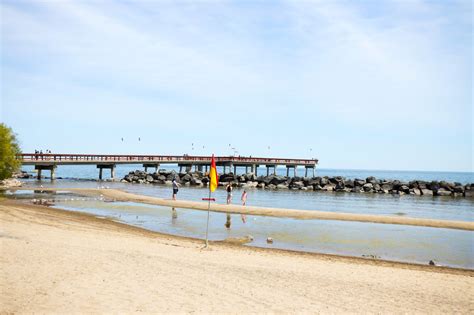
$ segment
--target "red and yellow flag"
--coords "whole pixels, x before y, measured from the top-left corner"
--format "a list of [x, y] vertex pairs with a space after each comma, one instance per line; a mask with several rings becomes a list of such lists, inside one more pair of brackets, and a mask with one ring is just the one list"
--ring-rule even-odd
[[211, 192], [214, 192], [216, 189], [218, 185], [218, 177], [215, 160], [214, 155], [212, 155], [210, 171], [209, 176], [210, 176], [210, 180], [209, 187]]

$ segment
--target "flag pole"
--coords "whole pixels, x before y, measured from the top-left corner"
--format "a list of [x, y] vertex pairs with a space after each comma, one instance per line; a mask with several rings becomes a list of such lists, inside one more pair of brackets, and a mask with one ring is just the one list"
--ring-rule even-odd
[[205, 244], [205, 248], [208, 247], [208, 231], [209, 227], [210, 211], [211, 194], [211, 189], [209, 189], [208, 207], [207, 219], [206, 234]]
[[205, 244], [204, 248], [208, 247], [209, 244], [208, 239], [209, 222], [210, 218], [210, 211], [211, 193], [217, 188], [218, 184], [217, 170], [214, 155], [213, 153], [211, 160], [211, 164], [209, 176], [209, 190], [208, 207], [207, 222], [206, 229], [206, 233]]

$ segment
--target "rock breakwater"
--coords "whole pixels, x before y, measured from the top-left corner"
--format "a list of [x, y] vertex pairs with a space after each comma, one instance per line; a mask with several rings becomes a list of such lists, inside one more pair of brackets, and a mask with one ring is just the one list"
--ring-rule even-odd
[[[219, 186], [225, 186], [229, 182], [235, 187], [278, 190], [293, 190], [339, 192], [356, 193], [373, 193], [403, 195], [434, 196], [473, 197], [474, 183], [464, 184], [455, 182], [414, 180], [409, 182], [405, 182], [397, 180], [392, 180], [378, 179], [374, 177], [368, 177], [365, 179], [347, 179], [340, 176], [330, 177], [326, 176], [322, 177], [289, 177], [276, 175], [264, 176], [257, 176], [252, 173], [240, 175], [236, 175], [230, 173], [220, 175], [219, 182]], [[173, 170], [172, 171], [162, 169], [154, 173], [148, 173], [138, 170], [128, 174], [120, 181], [132, 183], [171, 185], [173, 178], [183, 185], [188, 186], [205, 187], [209, 181], [208, 175], [201, 172], [178, 173]]]

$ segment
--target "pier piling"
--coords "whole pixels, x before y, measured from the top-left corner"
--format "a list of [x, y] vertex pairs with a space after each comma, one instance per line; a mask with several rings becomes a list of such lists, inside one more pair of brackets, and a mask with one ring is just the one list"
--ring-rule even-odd
[[42, 176], [42, 170], [50, 170], [50, 179], [53, 180], [55, 179], [55, 171], [57, 167], [57, 166], [53, 164], [49, 165], [44, 165], [38, 164], [36, 165], [35, 166], [35, 170], [37, 170], [37, 179], [40, 180], [41, 180]]
[[102, 180], [103, 178], [103, 169], [110, 169], [111, 171], [111, 179], [114, 179], [115, 177], [115, 164], [97, 164], [97, 168], [99, 168], [99, 180]]

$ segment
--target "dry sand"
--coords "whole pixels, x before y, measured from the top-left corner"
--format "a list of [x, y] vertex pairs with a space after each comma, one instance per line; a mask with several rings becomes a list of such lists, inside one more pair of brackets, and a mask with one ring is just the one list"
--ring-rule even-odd
[[[228, 213], [239, 213], [251, 215], [256, 215], [293, 218], [298, 219], [308, 219], [331, 220], [364, 222], [388, 224], [393, 224], [456, 229], [474, 231], [474, 222], [462, 221], [429, 219], [406, 217], [375, 215], [347, 213], [329, 212], [314, 210], [306, 210], [275, 208], [250, 206], [230, 205], [213, 203], [210, 207], [212, 211]], [[81, 194], [97, 195], [100, 194], [106, 197], [119, 201], [123, 201], [134, 202], [196, 210], [208, 210], [208, 202], [202, 202], [183, 200], [173, 200], [141, 195], [130, 193], [115, 189], [93, 189], [71, 188], [42, 188], [39, 190], [48, 191], [70, 191]], [[32, 190], [32, 188], [19, 188], [22, 190]]]
[[267, 250], [213, 243], [209, 249], [203, 251], [201, 241], [166, 236], [83, 214], [58, 210], [3, 200], [0, 204], [0, 223], [1, 257], [0, 261], [1, 313], [75, 313], [186, 312], [240, 313], [257, 312], [394, 313], [474, 313], [474, 271], [394, 263], [274, 250]]

